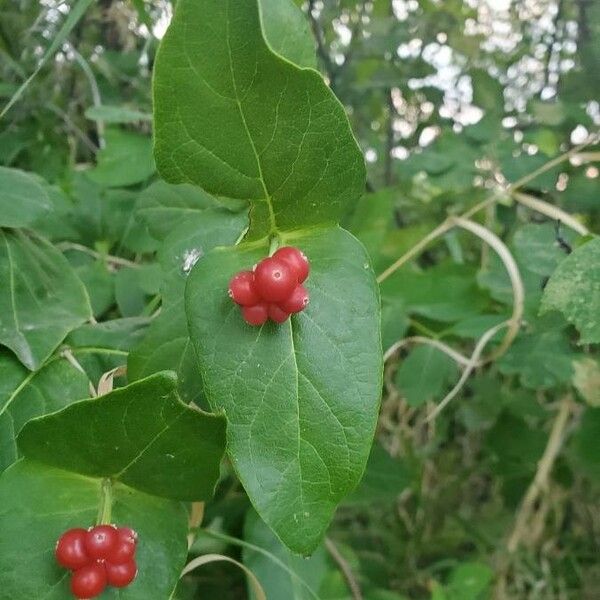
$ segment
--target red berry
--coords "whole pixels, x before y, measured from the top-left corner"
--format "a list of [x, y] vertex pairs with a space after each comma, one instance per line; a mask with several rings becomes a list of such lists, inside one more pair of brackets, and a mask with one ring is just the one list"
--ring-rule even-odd
[[238, 273], [230, 280], [228, 292], [233, 301], [238, 304], [244, 306], [250, 306], [260, 302], [260, 298], [254, 288], [254, 273], [250, 271], [242, 271]]
[[73, 570], [78, 569], [88, 564], [90, 560], [85, 548], [85, 539], [88, 532], [84, 529], [79, 528], [75, 528], [67, 531], [61, 535], [56, 545], [55, 552], [56, 559], [59, 564], [64, 567]]
[[267, 305], [263, 303], [260, 303], [253, 306], [246, 306], [242, 307], [242, 314], [245, 321], [249, 324], [255, 326], [261, 325], [265, 323], [268, 317], [268, 312]]
[[295, 272], [298, 282], [301, 283], [305, 281], [308, 276], [310, 267], [308, 259], [304, 253], [297, 248], [288, 246], [279, 249], [274, 253], [273, 257], [286, 263]]
[[104, 565], [100, 563], [94, 563], [80, 568], [73, 573], [71, 580], [71, 590], [74, 596], [79, 599], [86, 600], [100, 595], [104, 590], [107, 584], [107, 575]]
[[129, 528], [120, 528], [117, 530], [118, 538], [116, 543], [106, 558], [107, 561], [115, 565], [125, 563], [134, 558], [136, 548], [137, 538], [136, 532]]
[[266, 258], [257, 265], [255, 272], [255, 280], [256, 290], [263, 299], [268, 302], [279, 302], [284, 300], [290, 295], [297, 283], [297, 278], [291, 268], [284, 262], [274, 258]]
[[291, 313], [296, 313], [302, 311], [309, 304], [309, 293], [303, 285], [298, 284], [290, 296], [284, 301], [279, 303], [278, 306], [284, 311]]
[[268, 315], [270, 319], [278, 323], [282, 323], [288, 319], [289, 313], [281, 309], [278, 305], [274, 304], [270, 304], [268, 307]]
[[85, 543], [86, 550], [89, 556], [94, 559], [106, 559], [112, 552], [118, 541], [118, 533], [117, 528], [112, 525], [99, 525], [86, 532]]
[[133, 559], [121, 564], [117, 564], [105, 563], [106, 573], [108, 583], [112, 586], [120, 588], [129, 585], [135, 578], [137, 574], [137, 566], [135, 561]]

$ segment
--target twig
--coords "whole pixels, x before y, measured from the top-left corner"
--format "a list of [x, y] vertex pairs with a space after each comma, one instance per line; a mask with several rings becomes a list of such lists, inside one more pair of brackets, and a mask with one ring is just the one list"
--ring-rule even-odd
[[546, 447], [537, 467], [535, 475], [524, 497], [515, 521], [515, 525], [507, 543], [507, 551], [512, 554], [516, 551], [523, 537], [527, 533], [528, 523], [540, 494], [547, 489], [550, 474], [566, 437], [565, 432], [574, 407], [571, 395], [567, 394], [561, 401], [559, 409], [553, 423], [552, 428]]
[[559, 221], [580, 235], [588, 235], [590, 232], [586, 227], [570, 215], [561, 209], [540, 199], [524, 193], [515, 191], [511, 194], [515, 201], [556, 221]]
[[466, 366], [471, 363], [469, 358], [456, 351], [449, 346], [436, 339], [420, 336], [412, 336], [395, 342], [384, 354], [384, 362], [388, 360], [400, 349], [412, 343], [420, 343], [434, 347], [443, 352], [459, 364]]
[[334, 543], [330, 538], [326, 537], [324, 542], [328, 551], [341, 570], [347, 582], [354, 600], [363, 600], [362, 592], [349, 564], [344, 557], [343, 557]]
[[455, 217], [450, 220], [458, 226], [472, 233], [488, 244], [496, 253], [502, 261], [510, 279], [513, 295], [513, 311], [511, 317], [507, 322], [508, 326], [508, 330], [502, 342], [484, 362], [488, 362], [501, 356], [508, 348], [518, 333], [523, 315], [524, 309], [525, 292], [523, 282], [516, 262], [508, 248], [494, 233], [477, 223], [461, 217]]
[[[89, 64], [72, 44], [69, 44], [71, 50], [76, 61], [79, 65], [84, 73], [89, 83], [94, 107], [98, 107], [102, 105], [102, 102], [98, 85], [95, 77]], [[101, 149], [105, 147], [105, 125], [103, 120], [95, 119], [99, 146]]]
[[[378, 276], [377, 281], [381, 283], [407, 262], [419, 254], [433, 241], [447, 232], [452, 228], [451, 222], [454, 217], [450, 216], [443, 222], [426, 236], [420, 240], [417, 244], [398, 259], [394, 263]], [[577, 146], [549, 161], [534, 171], [530, 174], [523, 177], [506, 188], [506, 192], [512, 196], [520, 188], [541, 174], [577, 154], [584, 148], [596, 142], [600, 139], [600, 135], [596, 133], [589, 137], [587, 141]], [[461, 218], [468, 218], [491, 204], [495, 204], [498, 200], [498, 195], [494, 195], [477, 204], [462, 214]]]
[[[414, 246], [398, 259], [377, 277], [377, 282], [381, 283], [407, 262], [421, 253], [429, 244], [449, 231], [454, 227], [453, 219], [456, 217], [450, 216], [437, 227], [424, 237]], [[496, 202], [496, 197], [490, 197], [477, 204], [462, 214], [462, 218], [467, 218], [479, 211]]]
[[580, 152], [584, 148], [599, 141], [600, 139], [600, 135], [596, 132], [588, 137], [586, 141], [574, 147], [562, 154], [547, 162], [532, 172], [524, 176], [508, 186], [508, 192], [511, 193], [537, 178], [537, 177]]
[[480, 357], [488, 342], [493, 338], [495, 334], [510, 323], [510, 321], [506, 321], [495, 326], [484, 333], [479, 340], [467, 365], [456, 385], [453, 388], [435, 408], [427, 415], [426, 422], [434, 420], [448, 404], [460, 391], [470, 376], [474, 369], [481, 365], [484, 361], [480, 361]]
[[101, 253], [81, 244], [70, 242], [63, 242], [56, 245], [61, 251], [70, 250], [74, 250], [82, 252], [99, 259], [105, 260], [113, 265], [133, 267], [139, 267], [139, 264], [124, 258]]

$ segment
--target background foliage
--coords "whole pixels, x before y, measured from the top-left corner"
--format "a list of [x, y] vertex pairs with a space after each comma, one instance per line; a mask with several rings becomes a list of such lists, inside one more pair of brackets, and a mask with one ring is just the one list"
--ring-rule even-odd
[[[201, 526], [190, 538], [189, 558], [216, 552], [241, 561], [254, 572], [270, 598], [475, 600], [485, 598], [590, 599], [599, 597], [600, 360], [598, 356], [600, 299], [599, 224], [597, 131], [600, 118], [600, 4], [583, 0], [448, 0], [297, 1], [296, 40], [276, 39], [282, 3], [261, 1], [265, 35], [270, 45], [300, 65], [317, 66], [345, 108], [367, 165], [367, 193], [342, 214], [342, 222], [366, 247], [381, 282], [383, 347], [389, 351], [377, 437], [362, 484], [342, 502], [325, 540], [307, 561], [290, 553], [254, 511], [230, 464], [223, 462], [214, 497], [209, 499], [221, 455], [207, 440], [205, 480], [184, 471], [174, 499], [142, 460], [135, 473], [115, 464], [67, 464], [68, 449], [51, 458], [52, 468], [38, 466], [48, 430], [95, 412], [98, 405], [81, 403], [106, 371], [127, 363], [127, 379], [118, 371], [115, 386], [141, 380], [114, 393], [133, 403], [143, 388], [164, 396], [162, 409], [189, 415], [181, 401], [206, 407], [183, 309], [185, 281], [199, 254], [236, 241], [247, 222], [243, 200], [216, 198], [190, 185], [171, 185], [158, 178], [152, 150], [151, 80], [158, 45], [173, 11], [169, 2], [1, 0], [0, 5], [0, 223], [3, 238], [0, 247], [0, 468], [0, 558], [47, 546], [33, 568], [41, 576], [20, 590], [33, 565], [24, 558], [16, 565], [0, 562], [0, 579], [12, 598], [46, 596], [61, 599], [61, 571], [48, 563], [54, 540], [67, 522], [62, 509], [94, 518], [100, 483], [80, 476], [125, 473], [114, 491], [114, 518], [129, 520], [150, 541], [139, 562], [161, 568], [126, 598], [169, 597], [184, 563], [186, 520]], [[458, 380], [482, 335], [491, 331], [491, 341], [484, 354], [499, 348], [505, 331], [492, 329], [515, 315], [515, 293], [504, 262], [481, 240], [446, 218], [480, 208], [471, 216], [505, 248], [525, 286], [517, 337], [502, 356], [477, 367], [436, 419], [428, 418]], [[230, 563], [214, 562], [181, 578], [173, 597], [183, 600], [204, 597], [242, 598], [254, 593]], [[164, 433], [182, 444], [204, 420], [192, 417]], [[386, 270], [442, 223], [440, 235], [392, 272]], [[15, 527], [35, 515], [35, 535], [20, 536]], [[206, 503], [201, 509], [177, 502], [206, 493]], [[62, 409], [53, 417], [28, 423], [17, 443], [17, 434], [29, 420]], [[84, 458], [95, 450], [74, 439]], [[457, 358], [439, 349], [442, 343], [461, 353]], [[178, 382], [157, 372], [176, 370]]]

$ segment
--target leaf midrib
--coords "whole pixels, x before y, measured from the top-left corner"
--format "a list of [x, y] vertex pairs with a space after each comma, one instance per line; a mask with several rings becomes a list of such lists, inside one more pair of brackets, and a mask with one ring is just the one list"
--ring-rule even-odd
[[270, 233], [274, 234], [278, 232], [273, 206], [273, 202], [270, 194], [267, 188], [262, 169], [261, 161], [248, 126], [245, 114], [243, 110], [237, 87], [237, 83], [233, 66], [233, 60], [230, 39], [229, 17], [230, 11], [230, 0], [226, 0], [226, 38], [228, 50], [229, 65], [235, 99], [241, 119], [253, 153], [255, 158], [258, 171], [259, 179], [265, 195], [265, 200], [267, 204], [269, 212], [270, 228]]

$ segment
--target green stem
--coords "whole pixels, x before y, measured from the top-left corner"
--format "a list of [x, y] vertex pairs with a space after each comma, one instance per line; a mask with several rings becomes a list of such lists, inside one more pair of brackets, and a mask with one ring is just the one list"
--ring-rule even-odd
[[101, 483], [100, 502], [97, 520], [97, 525], [106, 524], [110, 524], [112, 521], [111, 512], [112, 514], [112, 481], [108, 478], [104, 478]]

